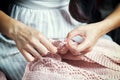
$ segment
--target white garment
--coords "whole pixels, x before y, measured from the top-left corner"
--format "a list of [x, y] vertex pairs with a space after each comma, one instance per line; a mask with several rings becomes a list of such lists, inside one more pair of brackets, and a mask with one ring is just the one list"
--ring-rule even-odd
[[34, 9], [37, 8], [37, 9], [40, 8], [38, 9], [47, 8], [56, 8], [68, 5], [69, 4], [69, 0], [61, 0], [63, 1], [59, 0], [49, 0], [51, 1], [47, 0], [16, 0], [15, 3], [17, 3], [23, 6]]
[[68, 8], [69, 0], [50, 0], [52, 1], [44, 0], [17, 0], [20, 2], [15, 2], [15, 3], [20, 6], [18, 6], [14, 5], [13, 8], [11, 15], [14, 18], [26, 24], [35, 28], [44, 34], [49, 38], [59, 38], [63, 37], [62, 38], [66, 37], [68, 32], [70, 31], [75, 27], [79, 25], [81, 25], [81, 23], [72, 18], [69, 13]]
[[[71, 30], [76, 26], [81, 25], [82, 24], [72, 18], [69, 13], [68, 8], [69, 0], [50, 0], [52, 1], [46, 0], [15, 0], [14, 4], [11, 5], [9, 9], [10, 15], [12, 17], [24, 23], [29, 26], [33, 27], [43, 33], [46, 37], [51, 38], [62, 38], [66, 37], [67, 33]], [[0, 68], [6, 75], [9, 80], [21, 80], [21, 79], [23, 75], [26, 63], [26, 61], [19, 51], [18, 50], [15, 45], [14, 41], [7, 39], [4, 36], [0, 35]]]
[[[64, 38], [66, 37], [68, 32], [72, 30], [74, 28], [81, 25], [85, 25], [84, 24], [79, 22], [72, 18], [68, 10], [68, 8], [69, 0], [13, 0], [15, 1], [13, 5], [11, 5], [9, 10], [10, 12], [10, 16], [24, 23], [29, 26], [33, 27], [37, 30], [38, 30], [44, 34], [47, 38]], [[9, 80], [21, 80], [22, 76], [23, 75], [26, 63], [26, 61], [19, 51], [18, 50], [15, 45], [14, 41], [6, 39], [6, 38], [1, 35], [0, 36], [0, 69], [5, 72], [6, 76], [10, 78]]]

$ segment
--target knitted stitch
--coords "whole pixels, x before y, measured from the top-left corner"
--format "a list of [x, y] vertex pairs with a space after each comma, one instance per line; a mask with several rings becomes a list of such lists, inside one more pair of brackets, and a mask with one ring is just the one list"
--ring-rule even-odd
[[[66, 54], [55, 54], [57, 55], [50, 54], [45, 57], [43, 57], [43, 62], [42, 62], [39, 60], [32, 62], [28, 63], [28, 64], [26, 67], [26, 69], [22, 80], [120, 80], [120, 46], [113, 42], [108, 40], [102, 39], [100, 39], [95, 46], [92, 51], [89, 52], [84, 55], [80, 56], [73, 56], [68, 50]], [[55, 41], [58, 42], [55, 46], [59, 45], [58, 46], [62, 44], [63, 47], [64, 43], [61, 41]], [[56, 44], [55, 42], [54, 43]]]

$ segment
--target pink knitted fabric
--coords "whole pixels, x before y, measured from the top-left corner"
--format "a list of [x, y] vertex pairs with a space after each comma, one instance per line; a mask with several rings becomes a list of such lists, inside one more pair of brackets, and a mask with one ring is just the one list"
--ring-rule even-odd
[[[26, 69], [22, 80], [120, 80], [120, 46], [113, 42], [108, 40], [102, 39], [100, 39], [97, 43], [93, 49], [93, 50], [82, 56], [73, 56], [68, 50], [66, 54], [64, 54], [58, 55], [60, 54], [53, 55], [51, 54], [43, 58], [43, 62], [39, 61], [40, 60], [29, 63], [28, 64], [26, 67]], [[61, 44], [55, 44], [59, 46]], [[59, 43], [62, 43], [60, 40]]]
[[0, 80], [7, 80], [3, 72], [0, 71]]

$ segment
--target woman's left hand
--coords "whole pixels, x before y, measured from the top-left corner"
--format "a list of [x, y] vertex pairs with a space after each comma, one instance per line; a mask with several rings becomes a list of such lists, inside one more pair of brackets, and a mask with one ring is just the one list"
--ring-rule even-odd
[[[96, 23], [90, 24], [89, 24], [82, 26], [76, 28], [68, 33], [66, 43], [67, 41], [67, 47], [71, 52], [73, 55], [79, 55], [84, 54], [91, 50], [96, 43], [99, 38], [104, 34], [104, 31], [102, 29], [103, 26], [101, 22]], [[80, 44], [76, 45], [73, 44], [72, 39], [77, 36], [78, 36], [79, 36], [83, 38], [83, 40]]]

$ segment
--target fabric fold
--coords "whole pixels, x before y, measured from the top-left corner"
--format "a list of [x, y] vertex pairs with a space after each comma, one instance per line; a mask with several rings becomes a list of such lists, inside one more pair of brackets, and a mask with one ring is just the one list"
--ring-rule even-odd
[[[100, 39], [95, 46], [92, 51], [89, 52], [84, 55], [80, 56], [73, 56], [68, 50], [66, 54], [62, 54], [62, 56], [58, 54], [54, 55], [49, 54], [49, 55], [43, 58], [43, 62], [39, 61], [39, 60], [29, 63], [26, 67], [26, 69], [22, 80], [57, 80], [119, 80], [120, 78], [120, 46], [113, 42], [105, 39]], [[65, 45], [64, 41], [59, 41], [61, 40], [55, 41], [53, 39], [53, 43], [57, 46], [60, 46], [62, 43], [62, 46]], [[56, 43], [57, 42], [59, 43]]]

